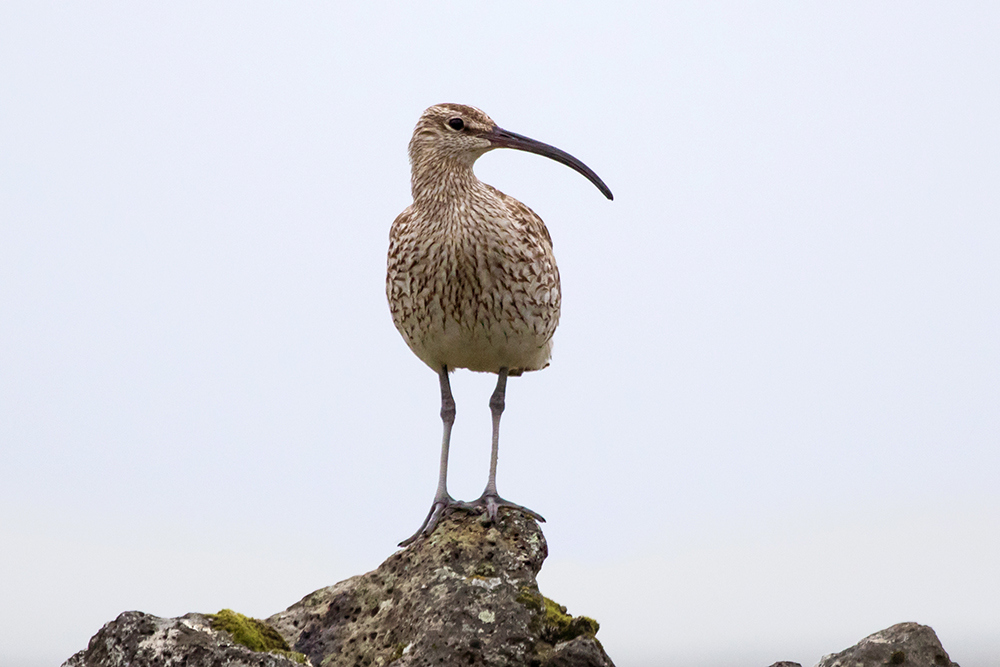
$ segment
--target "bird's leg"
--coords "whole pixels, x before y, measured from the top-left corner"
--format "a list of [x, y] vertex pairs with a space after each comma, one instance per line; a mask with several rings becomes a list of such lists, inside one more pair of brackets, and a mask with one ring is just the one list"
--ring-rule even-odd
[[440, 378], [441, 400], [441, 416], [443, 424], [443, 433], [438, 487], [430, 510], [421, 527], [412, 536], [401, 542], [398, 546], [406, 546], [412, 543], [421, 535], [430, 535], [446, 509], [456, 503], [449, 493], [446, 486], [449, 450], [451, 433], [456, 413], [455, 403], [451, 392], [447, 366], [443, 366], [439, 374]]
[[489, 403], [492, 415], [492, 447], [489, 478], [485, 489], [481, 497], [469, 505], [484, 507], [491, 521], [496, 521], [499, 507], [507, 507], [519, 510], [544, 523], [544, 517], [525, 507], [509, 502], [499, 496], [496, 487], [496, 473], [498, 458], [499, 430], [501, 416], [505, 406], [505, 392], [508, 373], [508, 368], [501, 368], [498, 374], [498, 383]]
[[[498, 459], [499, 430], [501, 417], [505, 407], [505, 394], [508, 369], [502, 367], [498, 374], [498, 382], [489, 402], [492, 416], [492, 446], [489, 475], [487, 485], [482, 496], [498, 497], [496, 486], [496, 472]], [[491, 511], [491, 518], [495, 518], [495, 512]]]

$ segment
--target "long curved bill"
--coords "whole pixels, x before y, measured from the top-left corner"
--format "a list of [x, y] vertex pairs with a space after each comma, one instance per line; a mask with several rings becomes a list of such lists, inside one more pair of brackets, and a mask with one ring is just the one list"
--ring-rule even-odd
[[491, 132], [486, 136], [495, 147], [511, 148], [534, 153], [547, 157], [570, 167], [583, 175], [595, 185], [609, 200], [613, 200], [613, 194], [599, 176], [583, 163], [571, 155], [555, 147], [530, 138], [495, 126]]

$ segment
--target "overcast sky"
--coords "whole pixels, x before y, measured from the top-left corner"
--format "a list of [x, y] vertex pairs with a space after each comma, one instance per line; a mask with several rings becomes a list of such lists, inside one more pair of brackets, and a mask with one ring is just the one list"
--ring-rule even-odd
[[[550, 368], [509, 381], [497, 484], [502, 495], [542, 513], [551, 554], [540, 576], [542, 593], [601, 622], [600, 639], [619, 667], [766, 665], [783, 658], [809, 664], [897, 621], [929, 623], [956, 662], [1000, 666], [1000, 6], [992, 2], [666, 3], [88, 3], [13, 1], [0, 7], [0, 666], [54, 666], [82, 648], [103, 623], [132, 608], [166, 617], [227, 607], [265, 618], [321, 587], [375, 568], [421, 523], [434, 493], [440, 438], [437, 379], [408, 349], [393, 327], [383, 293], [388, 226], [410, 200], [406, 143], [423, 108], [446, 100], [480, 107], [504, 127], [565, 149], [591, 166], [616, 193], [611, 203], [578, 173], [536, 155], [496, 150], [476, 164], [479, 177], [530, 205], [548, 224], [563, 277], [563, 313]], [[461, 499], [478, 497], [488, 474], [490, 376], [458, 371], [450, 488]]]

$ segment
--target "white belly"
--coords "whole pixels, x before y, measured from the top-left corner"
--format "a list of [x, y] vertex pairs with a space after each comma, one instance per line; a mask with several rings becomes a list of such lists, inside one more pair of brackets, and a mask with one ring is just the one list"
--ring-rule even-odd
[[525, 332], [515, 333], [509, 325], [493, 322], [469, 329], [450, 319], [421, 331], [412, 338], [403, 333], [407, 343], [416, 355], [433, 369], [440, 370], [444, 365], [450, 369], [463, 368], [479, 372], [498, 372], [502, 367], [516, 372], [536, 370], [546, 367], [551, 356], [552, 338]]
[[437, 372], [444, 366], [483, 372], [498, 372], [502, 367], [514, 372], [542, 369], [549, 364], [553, 337], [559, 319], [561, 298], [558, 274], [553, 258], [549, 255], [534, 262], [512, 266], [509, 261], [482, 261], [473, 263], [452, 261], [397, 263], [389, 269], [387, 291], [394, 322], [406, 342], [416, 355]]

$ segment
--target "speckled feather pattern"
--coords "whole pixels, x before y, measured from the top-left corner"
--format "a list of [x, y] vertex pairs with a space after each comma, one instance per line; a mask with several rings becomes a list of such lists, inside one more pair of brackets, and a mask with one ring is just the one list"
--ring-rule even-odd
[[513, 374], [547, 367], [559, 318], [561, 298], [559, 276], [549, 234], [542, 220], [524, 204], [475, 178], [471, 164], [489, 148], [475, 145], [449, 146], [443, 119], [459, 111], [468, 122], [495, 125], [482, 111], [461, 105], [439, 105], [424, 112], [410, 143], [414, 203], [399, 215], [391, 227], [387, 269], [386, 289], [393, 321], [411, 350], [433, 370], [461, 368], [484, 372], [497, 372], [504, 366]]

